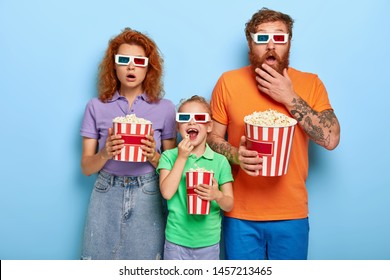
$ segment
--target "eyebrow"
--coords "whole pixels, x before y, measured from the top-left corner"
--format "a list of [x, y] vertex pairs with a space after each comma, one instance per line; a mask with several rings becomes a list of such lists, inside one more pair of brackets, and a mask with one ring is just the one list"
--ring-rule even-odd
[[259, 29], [261, 30], [256, 31], [256, 33], [274, 33], [278, 32], [282, 33], [286, 33], [288, 32], [281, 29], [279, 29], [271, 31], [267, 31], [263, 29]]

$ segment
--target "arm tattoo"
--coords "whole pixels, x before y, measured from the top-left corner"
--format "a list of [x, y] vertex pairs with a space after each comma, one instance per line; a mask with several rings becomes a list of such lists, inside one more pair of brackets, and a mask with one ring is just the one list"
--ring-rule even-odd
[[[304, 100], [300, 98], [296, 99], [294, 97], [293, 104], [293, 108], [290, 112], [295, 119], [297, 119], [301, 126], [310, 138], [317, 143], [321, 144], [325, 147], [329, 145], [332, 126], [336, 124], [336, 117], [332, 110], [326, 110], [319, 113], [313, 110]], [[319, 125], [314, 123], [312, 119], [318, 119]]]
[[221, 154], [225, 156], [228, 160], [230, 162], [234, 164], [239, 164], [238, 155], [238, 154], [235, 148], [231, 146], [228, 142], [219, 142], [221, 143], [215, 142], [209, 142], [209, 144], [210, 148], [216, 152]]

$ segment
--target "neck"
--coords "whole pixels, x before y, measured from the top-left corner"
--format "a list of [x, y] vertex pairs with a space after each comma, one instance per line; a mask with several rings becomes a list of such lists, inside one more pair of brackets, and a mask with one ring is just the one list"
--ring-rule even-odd
[[119, 93], [127, 99], [130, 105], [130, 107], [137, 96], [142, 94], [143, 92], [142, 88], [120, 88]]
[[192, 152], [192, 154], [194, 154], [198, 157], [199, 157], [205, 153], [206, 147], [206, 142], [202, 143], [195, 147], [194, 148]]
[[143, 89], [142, 87], [132, 88], [122, 87], [119, 89], [120, 95], [127, 97], [135, 97], [143, 93]]

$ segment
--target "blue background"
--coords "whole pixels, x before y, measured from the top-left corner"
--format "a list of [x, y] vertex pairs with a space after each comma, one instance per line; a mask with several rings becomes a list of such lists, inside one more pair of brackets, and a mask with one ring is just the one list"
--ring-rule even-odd
[[145, 33], [156, 41], [165, 59], [165, 96], [177, 104], [181, 98], [199, 94], [209, 98], [214, 85], [221, 73], [247, 64], [247, 48], [244, 32], [244, 25], [254, 12], [264, 6], [288, 13], [295, 19], [295, 23], [291, 54], [291, 66], [304, 71], [317, 73], [326, 85], [333, 106], [341, 124], [341, 142], [338, 148], [331, 152], [314, 145], [310, 146], [310, 169], [308, 183], [311, 230], [309, 259], [390, 259], [390, 215], [389, 129], [390, 77], [388, 68], [390, 44], [388, 25], [390, 6], [388, 0], [335, 1], [274, 1], [203, 0], [191, 1], [98, 1], [0, 0], [0, 118], [0, 156], [0, 259], [79, 259], [82, 233], [89, 198], [95, 176], [87, 177], [80, 172], [81, 139], [79, 130], [84, 108], [88, 100], [96, 95], [97, 69], [109, 40], [127, 26]]

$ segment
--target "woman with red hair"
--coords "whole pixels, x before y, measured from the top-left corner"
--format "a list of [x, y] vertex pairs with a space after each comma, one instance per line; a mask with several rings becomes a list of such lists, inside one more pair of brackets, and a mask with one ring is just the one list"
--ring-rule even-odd
[[[91, 195], [84, 233], [82, 259], [160, 259], [163, 251], [166, 211], [159, 188], [159, 180], [155, 169], [158, 163], [162, 151], [176, 147], [176, 136], [175, 107], [171, 101], [163, 98], [163, 84], [162, 80], [163, 60], [154, 41], [140, 32], [127, 28], [111, 40], [99, 69], [99, 97], [91, 99], [86, 106], [81, 128], [82, 142], [82, 154], [81, 165], [83, 173], [88, 176], [97, 172], [97, 178]], [[113, 134], [112, 122], [115, 117], [131, 115], [151, 121], [153, 128], [151, 134], [141, 141], [143, 153], [147, 160], [146, 162], [128, 162], [114, 160], [124, 146], [124, 141], [120, 135]]]

